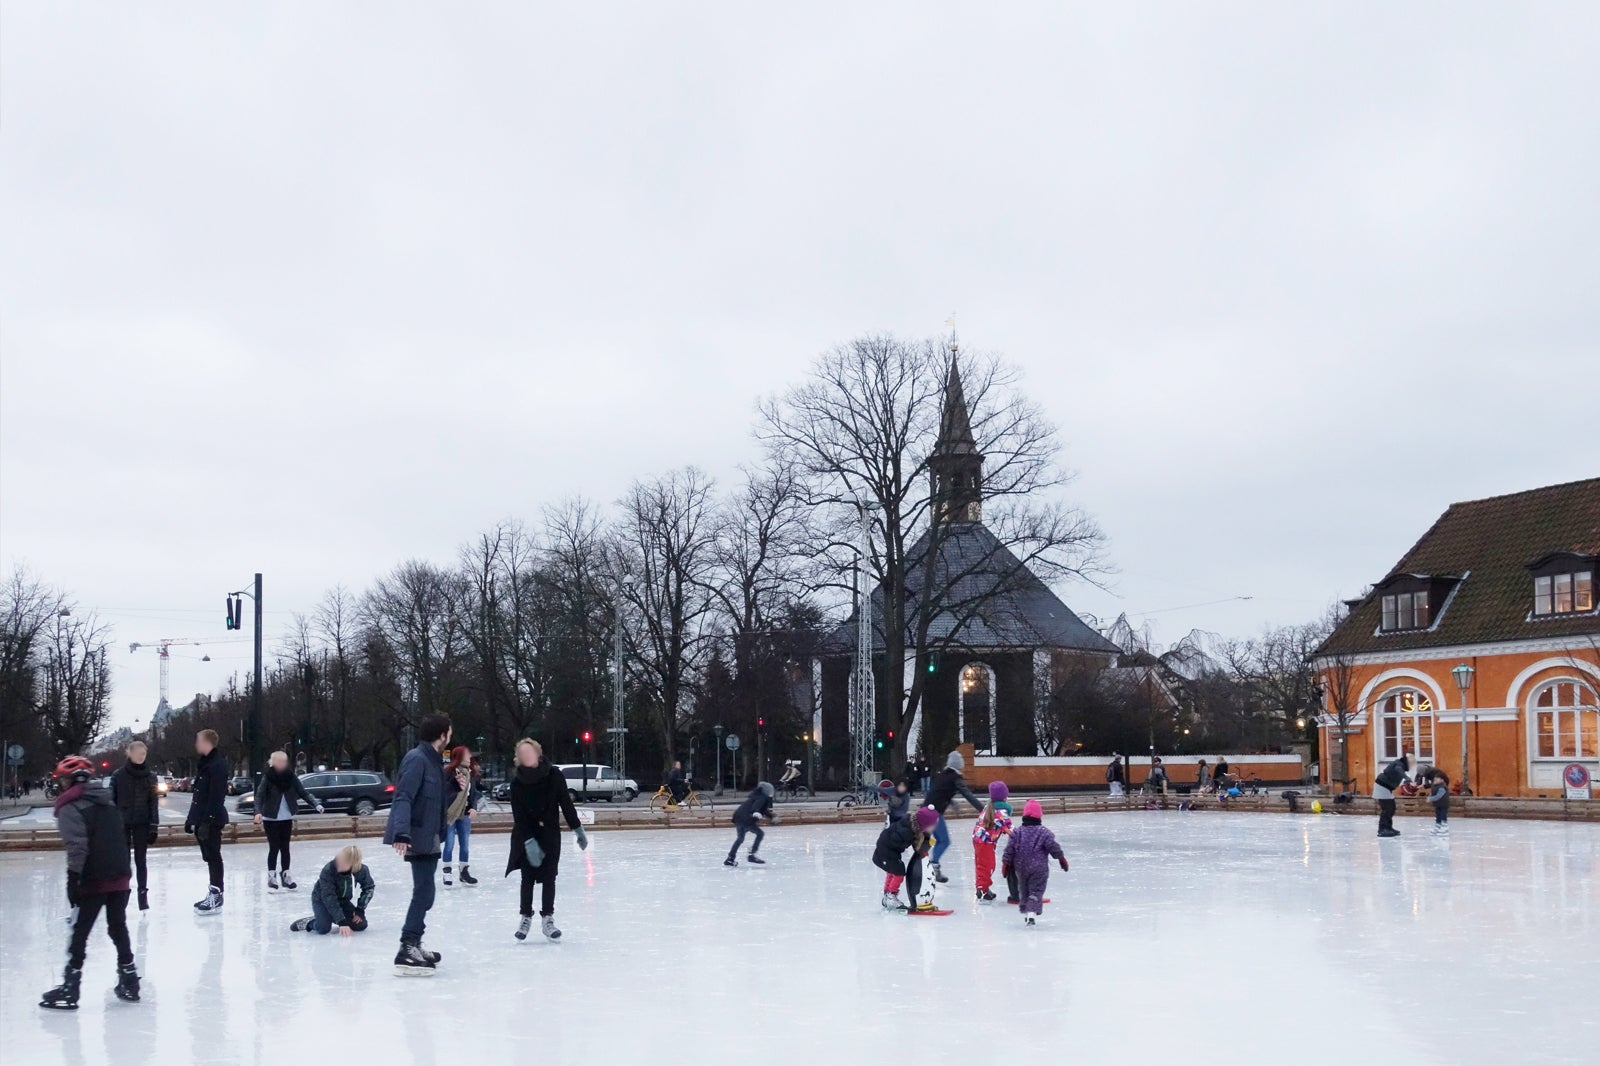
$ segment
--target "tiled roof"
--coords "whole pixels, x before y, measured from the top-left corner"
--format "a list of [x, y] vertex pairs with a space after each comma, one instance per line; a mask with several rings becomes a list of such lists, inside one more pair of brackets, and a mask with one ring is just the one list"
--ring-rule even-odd
[[[970, 650], [1053, 648], [1116, 654], [1121, 650], [1082, 621], [981, 522], [951, 524], [942, 530], [935, 555], [937, 582], [951, 586], [943, 601], [955, 607], [954, 614], [936, 615], [929, 627], [930, 642], [936, 647], [958, 647]], [[928, 554], [930, 534], [924, 534], [908, 552], [908, 589], [911, 595], [907, 617], [908, 639], [915, 624], [914, 605], [928, 575], [920, 560]], [[830, 634], [829, 651], [845, 653], [855, 646], [855, 621], [853, 617]], [[873, 593], [875, 650], [882, 651], [882, 587]]]
[[1386, 575], [1466, 576], [1453, 590], [1431, 628], [1380, 634], [1381, 592], [1373, 591], [1357, 604], [1319, 650], [1319, 654], [1359, 654], [1578, 635], [1600, 635], [1600, 613], [1531, 618], [1534, 585], [1529, 565], [1557, 551], [1600, 557], [1600, 477], [1452, 505]]

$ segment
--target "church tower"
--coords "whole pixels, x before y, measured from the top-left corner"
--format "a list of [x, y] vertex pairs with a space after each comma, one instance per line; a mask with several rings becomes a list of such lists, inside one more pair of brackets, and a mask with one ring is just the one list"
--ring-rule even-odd
[[946, 377], [939, 433], [934, 449], [928, 459], [932, 485], [932, 513], [935, 524], [982, 522], [982, 478], [983, 456], [979, 451], [972, 431], [969, 412], [959, 372], [957, 346], [952, 339], [951, 355]]

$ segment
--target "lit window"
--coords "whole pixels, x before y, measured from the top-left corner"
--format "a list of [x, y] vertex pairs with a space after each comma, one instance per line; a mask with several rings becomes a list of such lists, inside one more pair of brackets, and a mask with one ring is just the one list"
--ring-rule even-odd
[[1386, 631], [1427, 628], [1430, 623], [1429, 594], [1425, 590], [1416, 592], [1385, 595], [1382, 599], [1382, 629]]
[[1434, 710], [1428, 696], [1415, 689], [1402, 689], [1386, 695], [1379, 703], [1382, 723], [1381, 746], [1383, 759], [1390, 760], [1398, 758], [1403, 752], [1410, 752], [1417, 760], [1431, 761], [1433, 757]]
[[1537, 738], [1536, 749], [1538, 758], [1600, 758], [1600, 702], [1593, 688], [1584, 682], [1571, 679], [1563, 679], [1546, 684], [1536, 691], [1532, 700]]
[[1535, 577], [1534, 612], [1536, 616], [1594, 611], [1594, 574], [1592, 569]]

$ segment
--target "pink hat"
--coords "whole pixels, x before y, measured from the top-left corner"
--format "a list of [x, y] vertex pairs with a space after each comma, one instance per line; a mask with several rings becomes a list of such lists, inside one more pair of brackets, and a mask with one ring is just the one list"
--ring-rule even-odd
[[1042, 820], [1042, 804], [1036, 799], [1030, 799], [1025, 804], [1023, 810], [1024, 817], [1030, 817]]
[[913, 816], [916, 826], [923, 831], [929, 831], [938, 823], [939, 815], [936, 809], [930, 806], [925, 806], [918, 809]]

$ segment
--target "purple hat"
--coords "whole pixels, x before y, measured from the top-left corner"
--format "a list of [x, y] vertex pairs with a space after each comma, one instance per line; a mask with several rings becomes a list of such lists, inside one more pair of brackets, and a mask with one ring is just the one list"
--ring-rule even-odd
[[1005, 801], [1009, 795], [1009, 790], [1007, 785], [1002, 781], [992, 781], [988, 786], [988, 793], [991, 800], [997, 802]]
[[925, 832], [931, 831], [938, 822], [939, 818], [938, 812], [932, 807], [925, 806], [918, 809], [913, 816], [916, 827]]

